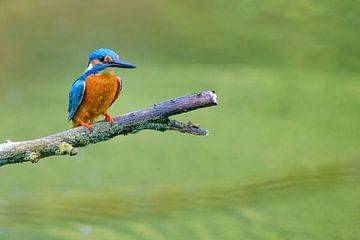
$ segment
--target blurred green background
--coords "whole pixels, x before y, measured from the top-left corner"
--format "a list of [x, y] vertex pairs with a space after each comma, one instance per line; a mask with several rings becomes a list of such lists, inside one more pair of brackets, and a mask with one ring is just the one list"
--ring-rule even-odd
[[137, 64], [136, 70], [117, 70], [124, 83], [122, 95], [109, 111], [113, 116], [144, 107], [166, 99], [208, 89], [217, 91], [220, 106], [175, 117], [184, 121], [190, 120], [211, 131], [208, 137], [199, 137], [170, 132], [145, 132], [82, 148], [77, 157], [54, 157], [35, 164], [20, 164], [0, 167], [0, 239], [357, 239], [360, 235], [360, 167], [359, 163], [360, 151], [360, 45], [360, 2], [347, 0], [317, 1], [257, 0], [141, 1], [50, 1], [0, 0], [0, 78], [1, 139], [22, 140], [45, 136], [72, 127], [67, 121], [67, 95], [73, 80], [84, 71], [89, 52], [100, 47], [112, 48], [126, 61]]

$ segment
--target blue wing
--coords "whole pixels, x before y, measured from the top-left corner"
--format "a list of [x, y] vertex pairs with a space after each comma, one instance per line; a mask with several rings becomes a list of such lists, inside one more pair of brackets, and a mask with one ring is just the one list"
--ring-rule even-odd
[[82, 78], [78, 78], [73, 84], [71, 89], [69, 93], [68, 112], [68, 119], [71, 120], [74, 116], [83, 98], [83, 97], [85, 90], [85, 80]]

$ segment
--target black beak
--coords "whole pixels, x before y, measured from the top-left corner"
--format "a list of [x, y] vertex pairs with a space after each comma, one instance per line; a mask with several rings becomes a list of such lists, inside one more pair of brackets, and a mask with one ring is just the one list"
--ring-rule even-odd
[[116, 59], [112, 60], [105, 63], [110, 67], [127, 68], [136, 68], [136, 66], [132, 64], [125, 62], [119, 59]]

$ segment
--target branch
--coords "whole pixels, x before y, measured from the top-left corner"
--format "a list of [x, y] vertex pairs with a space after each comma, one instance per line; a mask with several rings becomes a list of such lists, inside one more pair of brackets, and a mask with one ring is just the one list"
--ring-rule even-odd
[[208, 91], [203, 92], [168, 100], [144, 109], [139, 110], [115, 117], [112, 124], [104, 121], [98, 122], [93, 124], [93, 131], [91, 132], [85, 127], [74, 128], [69, 130], [45, 137], [33, 140], [18, 142], [14, 142], [7, 140], [2, 144], [0, 144], [0, 166], [8, 164], [26, 162], [26, 161], [37, 162], [42, 158], [57, 155], [68, 155], [72, 156], [78, 153], [77, 147], [84, 147], [89, 144], [94, 144], [99, 142], [108, 140], [116, 136], [121, 135], [134, 134], [143, 130], [151, 130], [162, 131], [170, 130], [197, 135], [208, 135], [207, 130], [202, 129], [190, 122], [184, 123], [175, 120], [171, 120], [167, 117], [174, 115], [183, 113], [201, 108], [217, 105], [217, 97], [214, 92]]

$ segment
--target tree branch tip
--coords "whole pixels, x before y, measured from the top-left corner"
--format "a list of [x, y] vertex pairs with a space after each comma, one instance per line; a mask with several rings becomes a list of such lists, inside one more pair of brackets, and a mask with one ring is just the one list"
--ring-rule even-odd
[[212, 94], [211, 99], [215, 105], [218, 105], [217, 98], [217, 94], [216, 96], [215, 91], [210, 91]]
[[190, 121], [188, 123], [184, 123], [176, 120], [170, 120], [168, 124], [170, 129], [176, 131], [184, 133], [186, 133], [199, 136], [206, 136], [208, 135], [208, 131], [204, 129], [200, 128], [200, 126], [195, 124]]

